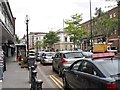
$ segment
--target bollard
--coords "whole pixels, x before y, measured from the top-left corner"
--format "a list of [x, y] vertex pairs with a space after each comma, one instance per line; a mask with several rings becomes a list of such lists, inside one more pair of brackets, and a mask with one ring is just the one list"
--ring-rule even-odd
[[41, 80], [37, 80], [36, 83], [36, 90], [42, 90], [42, 85], [43, 81]]
[[32, 70], [31, 81], [31, 90], [35, 90], [36, 86], [37, 73], [37, 71], [35, 69], [33, 72]]
[[36, 64], [35, 62], [34, 67], [37, 68], [37, 63]]
[[35, 69], [35, 66], [31, 66], [30, 68], [29, 66], [29, 83], [31, 83], [32, 78], [31, 75], [32, 77], [32, 73]]

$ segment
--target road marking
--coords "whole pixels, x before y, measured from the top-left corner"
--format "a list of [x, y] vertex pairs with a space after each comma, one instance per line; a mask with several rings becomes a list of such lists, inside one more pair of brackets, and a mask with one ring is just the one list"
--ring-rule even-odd
[[59, 85], [60, 83], [62, 87], [63, 85], [63, 83], [53, 75], [52, 76], [58, 83], [59, 81]]
[[61, 90], [65, 90], [63, 88], [63, 86], [62, 82], [52, 75], [48, 76], [50, 77]]
[[[55, 86], [51, 83], [49, 83], [50, 82], [50, 78], [49, 80], [45, 75], [45, 73], [39, 68], [41, 67], [37, 67], [38, 70], [43, 77], [46, 81], [47, 82], [50, 84], [48, 85], [52, 88], [55, 88], [52, 86]], [[44, 84], [44, 81], [43, 82]]]

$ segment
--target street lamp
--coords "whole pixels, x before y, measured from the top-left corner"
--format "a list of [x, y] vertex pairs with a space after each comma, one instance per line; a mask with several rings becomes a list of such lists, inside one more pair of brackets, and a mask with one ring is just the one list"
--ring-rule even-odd
[[26, 15], [25, 20], [26, 25], [27, 37], [27, 57], [29, 54], [29, 42], [28, 31], [28, 27], [29, 19], [28, 15]]
[[91, 43], [90, 41], [91, 47], [91, 52], [92, 50], [92, 45], [93, 47], [92, 41], [93, 43], [92, 37], [93, 39], [92, 34], [92, 15], [91, 4], [91, 0], [90, 1], [90, 30], [91, 36], [90, 34], [91, 38], [90, 37], [91, 41], [90, 39]]

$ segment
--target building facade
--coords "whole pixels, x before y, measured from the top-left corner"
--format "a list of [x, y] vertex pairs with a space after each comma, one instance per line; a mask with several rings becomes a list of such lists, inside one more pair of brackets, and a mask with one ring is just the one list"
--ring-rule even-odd
[[11, 56], [12, 53], [14, 48], [15, 38], [15, 19], [17, 18], [13, 17], [13, 15], [8, 1], [4, 0], [0, 0], [0, 47], [2, 47], [2, 48], [6, 54], [6, 56]]
[[[73, 50], [74, 48], [72, 40], [71, 41], [70, 36], [63, 32], [63, 29], [61, 29], [59, 30], [56, 31], [57, 36], [61, 39], [60, 40], [59, 42], [54, 44], [52, 47], [53, 48], [56, 50]], [[29, 35], [29, 48], [35, 48], [36, 50], [36, 43], [37, 41], [41, 41], [42, 44], [44, 37], [46, 34], [47, 33], [41, 32], [30, 32]], [[26, 40], [27, 41], [26, 35], [23, 35], [25, 36], [21, 39], [21, 43], [26, 44], [27, 44]], [[38, 49], [41, 50], [47, 50], [50, 48], [48, 47], [44, 47], [46, 48], [42, 47]]]
[[[36, 43], [37, 41], [41, 41], [42, 42], [44, 38], [44, 36], [47, 34], [43, 32], [30, 32], [29, 35], [29, 48], [36, 48]], [[24, 41], [25, 41], [26, 44], [27, 42], [26, 43], [27, 39], [25, 35], [25, 40], [21, 40]], [[42, 47], [39, 49], [42, 50], [44, 48]]]
[[[82, 42], [81, 43], [81, 48], [84, 49], [88, 49], [88, 46], [89, 48], [91, 43], [90, 43], [92, 40], [92, 43], [97, 43], [101, 41], [105, 41], [103, 39], [103, 35], [100, 33], [97, 34], [97, 32], [99, 32], [96, 27], [96, 31], [94, 27], [95, 24], [93, 24], [93, 18], [92, 21], [92, 25], [91, 27], [90, 20], [83, 23], [82, 28], [83, 29], [87, 30], [91, 30], [92, 27], [92, 39], [91, 41], [89, 36], [89, 40], [86, 36], [86, 38], [84, 37]], [[118, 30], [118, 25], [117, 23], [115, 27], [113, 27], [113, 32], [108, 39], [108, 42], [113, 43], [113, 45], [118, 47], [119, 44], [120, 46], [119, 42], [120, 44], [118, 37], [119, 36], [118, 33], [119, 28]], [[110, 19], [118, 19], [118, 7], [116, 7], [106, 12], [109, 16]], [[96, 21], [96, 26], [98, 24]], [[102, 17], [98, 18], [101, 19], [102, 19]], [[104, 33], [104, 30], [103, 31]]]
[[72, 40], [71, 40], [69, 35], [64, 32], [63, 33], [63, 29], [59, 29], [61, 30], [56, 31], [57, 36], [61, 39], [60, 40], [57, 44], [56, 42], [53, 47], [56, 49], [61, 50], [73, 50], [74, 48]]

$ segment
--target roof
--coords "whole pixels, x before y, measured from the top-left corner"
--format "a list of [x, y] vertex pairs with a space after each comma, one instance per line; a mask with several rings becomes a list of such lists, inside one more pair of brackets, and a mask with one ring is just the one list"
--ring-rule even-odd
[[60, 53], [64, 53], [75, 52], [82, 52], [80, 51], [59, 51]]

